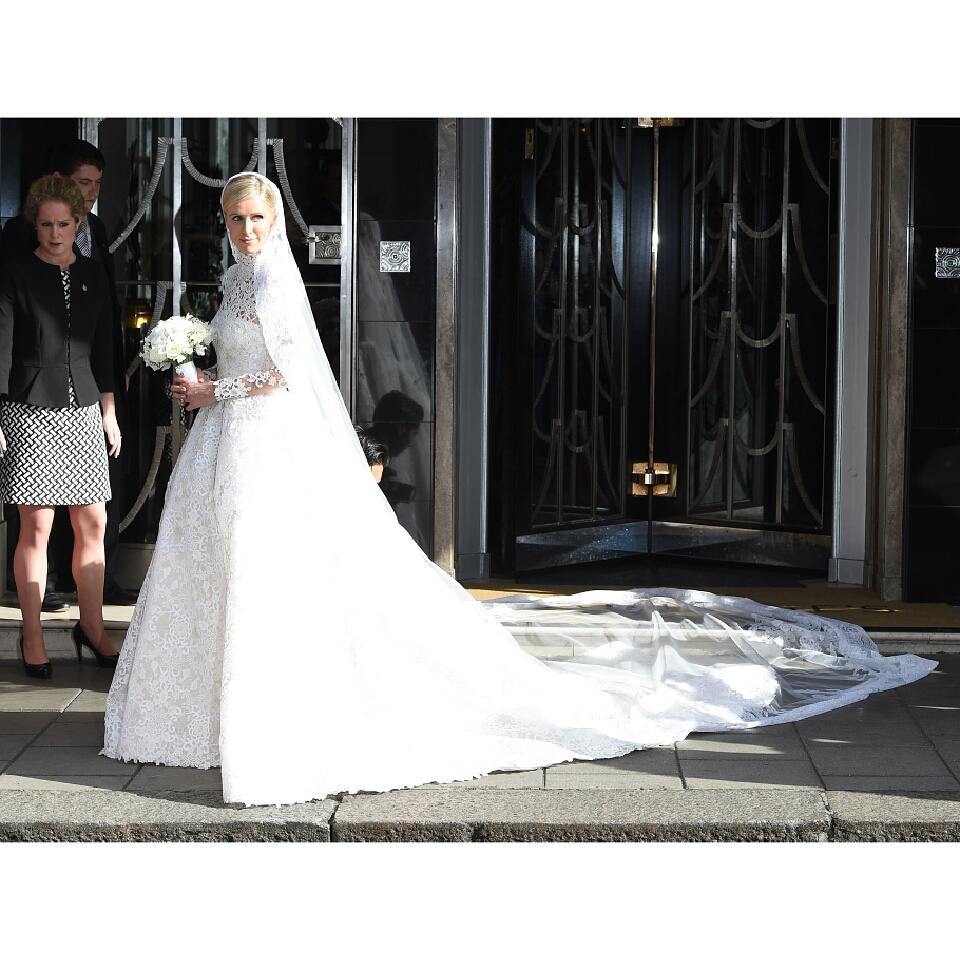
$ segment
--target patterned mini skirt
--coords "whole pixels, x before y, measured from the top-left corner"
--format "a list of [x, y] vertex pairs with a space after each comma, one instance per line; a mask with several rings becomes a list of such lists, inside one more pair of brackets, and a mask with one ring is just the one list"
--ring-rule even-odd
[[0, 428], [6, 441], [6, 452], [0, 458], [0, 496], [4, 503], [34, 505], [77, 505], [109, 501], [112, 496], [106, 445], [99, 402], [82, 408], [77, 406], [71, 382], [69, 391], [71, 406], [63, 408], [47, 408], [6, 400], [0, 401]]

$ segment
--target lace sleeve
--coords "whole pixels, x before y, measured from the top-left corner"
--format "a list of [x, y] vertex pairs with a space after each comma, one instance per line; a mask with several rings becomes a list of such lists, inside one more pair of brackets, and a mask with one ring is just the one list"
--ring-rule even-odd
[[214, 397], [218, 401], [243, 398], [248, 396], [255, 391], [261, 392], [268, 388], [287, 387], [287, 382], [278, 368], [240, 376], [223, 378], [214, 381]]

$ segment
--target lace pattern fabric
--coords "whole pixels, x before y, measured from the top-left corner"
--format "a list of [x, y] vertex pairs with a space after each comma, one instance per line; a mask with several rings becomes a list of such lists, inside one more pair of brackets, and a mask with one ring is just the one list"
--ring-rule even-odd
[[278, 370], [270, 370], [229, 378], [221, 378], [215, 381], [214, 388], [214, 396], [217, 401], [242, 398], [249, 396], [251, 391], [265, 387], [286, 387], [286, 381]]

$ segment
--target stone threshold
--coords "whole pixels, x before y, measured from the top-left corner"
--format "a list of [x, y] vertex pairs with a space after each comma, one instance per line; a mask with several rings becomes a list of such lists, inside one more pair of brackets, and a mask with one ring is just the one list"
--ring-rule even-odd
[[955, 794], [936, 792], [868, 793], [801, 790], [702, 790], [679, 793], [648, 790], [573, 790], [415, 789], [278, 807], [225, 806], [213, 792], [136, 794], [96, 789], [62, 792], [29, 790], [0, 792], [0, 841], [202, 841], [393, 842], [722, 841], [858, 842], [867, 841], [960, 841], [960, 805]]

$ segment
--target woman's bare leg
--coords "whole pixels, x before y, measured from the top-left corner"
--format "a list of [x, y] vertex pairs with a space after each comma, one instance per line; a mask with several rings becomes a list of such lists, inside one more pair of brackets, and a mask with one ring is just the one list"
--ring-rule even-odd
[[43, 641], [40, 615], [47, 574], [47, 545], [54, 517], [54, 508], [49, 506], [18, 505], [20, 521], [20, 534], [14, 554], [14, 574], [23, 623], [24, 637], [24, 658], [28, 664], [41, 664], [48, 660]]
[[104, 630], [102, 613], [104, 570], [104, 536], [106, 524], [105, 503], [70, 505], [69, 512], [74, 534], [74, 547], [72, 561], [72, 572], [77, 588], [81, 628], [89, 640], [102, 654], [111, 655], [115, 652]]

